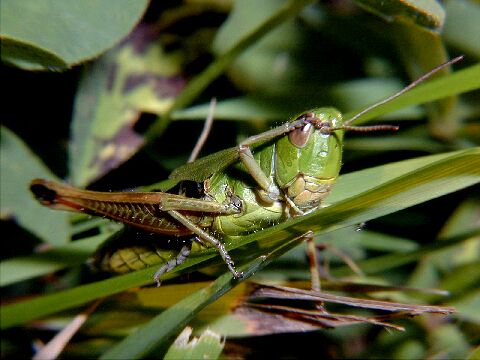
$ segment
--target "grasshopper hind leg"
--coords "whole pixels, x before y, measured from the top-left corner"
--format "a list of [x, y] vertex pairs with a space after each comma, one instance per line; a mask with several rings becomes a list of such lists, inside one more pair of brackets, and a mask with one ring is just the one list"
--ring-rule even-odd
[[170, 260], [158, 269], [153, 276], [153, 278], [158, 288], [161, 284], [160, 277], [165, 273], [171, 271], [177, 266], [182, 264], [187, 258], [190, 255], [193, 241], [187, 241], [182, 247], [175, 258]]

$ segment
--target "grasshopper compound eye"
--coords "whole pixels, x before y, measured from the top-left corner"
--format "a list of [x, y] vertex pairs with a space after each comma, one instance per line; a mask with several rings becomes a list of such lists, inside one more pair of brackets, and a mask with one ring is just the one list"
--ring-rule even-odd
[[310, 123], [306, 123], [305, 125], [299, 128], [292, 130], [288, 135], [288, 137], [291, 143], [298, 148], [302, 148], [306, 145], [311, 134], [313, 130], [313, 125]]

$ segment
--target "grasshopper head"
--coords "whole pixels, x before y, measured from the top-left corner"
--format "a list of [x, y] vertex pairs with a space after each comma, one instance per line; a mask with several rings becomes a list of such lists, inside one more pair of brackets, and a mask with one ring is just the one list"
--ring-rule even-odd
[[294, 204], [304, 213], [319, 208], [322, 199], [328, 195], [339, 173], [342, 159], [343, 137], [343, 122], [341, 113], [337, 110], [332, 108], [320, 108], [306, 112], [295, 118], [292, 122], [295, 128], [276, 143], [276, 177], [277, 183]]

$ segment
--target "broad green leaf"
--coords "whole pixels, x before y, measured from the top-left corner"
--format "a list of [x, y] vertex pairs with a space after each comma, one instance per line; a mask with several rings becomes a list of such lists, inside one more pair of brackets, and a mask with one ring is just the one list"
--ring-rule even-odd
[[70, 170], [73, 182], [79, 186], [85, 186], [117, 167], [133, 155], [143, 143], [143, 137], [133, 129], [142, 112], [162, 114], [171, 104], [173, 100], [183, 87], [185, 82], [180, 75], [180, 60], [177, 53], [165, 53], [160, 43], [152, 34], [155, 30], [147, 25], [137, 27], [127, 40], [98, 59], [83, 75], [76, 98], [72, 125], [72, 140], [70, 146]]
[[[329, 199], [330, 205], [313, 213], [278, 225], [238, 239], [229, 238], [224, 240], [228, 249], [240, 248], [230, 254], [238, 263], [242, 256], [254, 257], [262, 255], [298, 236], [310, 231], [319, 234], [360, 223], [407, 208], [480, 182], [480, 147], [456, 152], [424, 157], [381, 166], [342, 176]], [[151, 276], [155, 270], [150, 268], [92, 284], [80, 286], [70, 290], [28, 301], [2, 307], [1, 320], [2, 328], [9, 327], [90, 301], [99, 297], [119, 292], [132, 287], [152, 283]], [[183, 264], [166, 275], [171, 276], [176, 272], [195, 269], [194, 265], [212, 258], [217, 254], [212, 250], [204, 253], [193, 255]], [[244, 246], [253, 242], [261, 246]], [[401, 254], [394, 254], [398, 259]], [[404, 263], [412, 260], [404, 259]]]
[[[325, 89], [321, 85], [330, 79], [332, 73], [342, 73], [341, 59], [331, 62], [331, 53], [335, 48], [324, 42], [322, 34], [329, 32], [328, 12], [323, 5], [308, 7], [300, 14], [300, 18], [311, 26], [312, 22], [319, 32], [313, 32], [309, 26], [300, 26], [292, 19], [284, 23], [243, 53], [229, 69], [228, 73], [236, 85], [254, 93], [259, 97], [288, 97], [290, 103], [306, 106], [325, 101]], [[235, 2], [232, 12], [217, 34], [213, 47], [216, 54], [222, 54], [245, 33], [271, 14], [283, 2], [278, 0], [258, 1], [243, 0]], [[419, 23], [427, 24], [431, 27], [440, 28], [443, 22], [444, 12], [442, 8], [435, 0], [413, 1], [400, 1], [367, 1], [369, 9], [379, 8], [385, 17], [394, 18], [400, 17], [411, 19]], [[345, 16], [346, 22], [343, 27], [358, 28], [358, 33], [370, 30], [359, 27], [352, 19]], [[354, 29], [351, 35], [357, 35]], [[344, 36], [340, 41], [346, 41]], [[395, 32], [393, 28], [389, 34]], [[331, 21], [335, 27], [335, 21]]]
[[433, 0], [389, 0], [385, 1], [375, 0], [354, 0], [357, 4], [382, 17], [388, 20], [396, 20], [400, 19], [433, 30], [439, 30], [442, 28], [445, 18], [445, 11], [437, 1]]
[[[120, 0], [113, 2], [102, 0], [75, 1], [49, 0], [40, 1], [32, 0], [3, 0], [0, 4], [0, 37], [2, 41], [2, 60], [26, 69], [32, 69], [65, 68], [94, 57], [116, 44], [122, 38], [128, 34], [143, 14], [148, 4], [148, 0], [131, 1], [127, 0]], [[3, 45], [3, 39], [8, 40], [4, 49]]]
[[[31, 180], [38, 177], [55, 179], [55, 175], [51, 173], [36, 155], [12, 132], [6, 128], [2, 126], [1, 133], [0, 149], [2, 154], [0, 158], [0, 189], [2, 218], [10, 218], [18, 222], [18, 224], [45, 241], [55, 245], [64, 244], [69, 241], [69, 226], [67, 214], [55, 214], [38, 203], [31, 194], [28, 189]], [[7, 237], [2, 240], [13, 245], [18, 239], [10, 239], [6, 233]]]

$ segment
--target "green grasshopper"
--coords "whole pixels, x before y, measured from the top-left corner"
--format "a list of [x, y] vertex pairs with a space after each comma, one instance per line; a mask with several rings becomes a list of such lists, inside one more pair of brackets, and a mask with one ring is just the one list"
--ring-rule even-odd
[[[189, 180], [199, 182], [203, 188], [202, 195], [196, 198], [171, 193], [157, 192], [99, 192], [77, 189], [50, 181], [38, 179], [32, 181], [30, 189], [41, 203], [51, 208], [86, 213], [105, 217], [143, 230], [149, 233], [162, 234], [171, 242], [181, 242], [182, 246], [177, 255], [164, 257], [163, 264], [153, 276], [157, 284], [161, 275], [183, 262], [190, 253], [194, 242], [206, 247], [215, 247], [235, 279], [241, 279], [243, 274], [237, 271], [233, 261], [220, 238], [222, 236], [239, 236], [260, 230], [319, 209], [338, 178], [342, 162], [343, 138], [345, 131], [362, 131], [397, 130], [396, 125], [352, 126], [353, 121], [371, 110], [401, 95], [443, 68], [459, 61], [463, 57], [458, 57], [435, 68], [395, 94], [365, 109], [345, 122], [338, 110], [331, 108], [320, 108], [302, 113], [284, 124], [263, 133], [247, 138], [236, 147], [227, 149], [187, 164], [173, 171], [170, 178], [180, 181]], [[108, 259], [121, 263], [109, 267], [118, 270], [126, 259], [113, 256]], [[163, 255], [161, 250], [155, 250], [150, 255]], [[138, 256], [134, 254], [130, 260], [138, 262]]]

